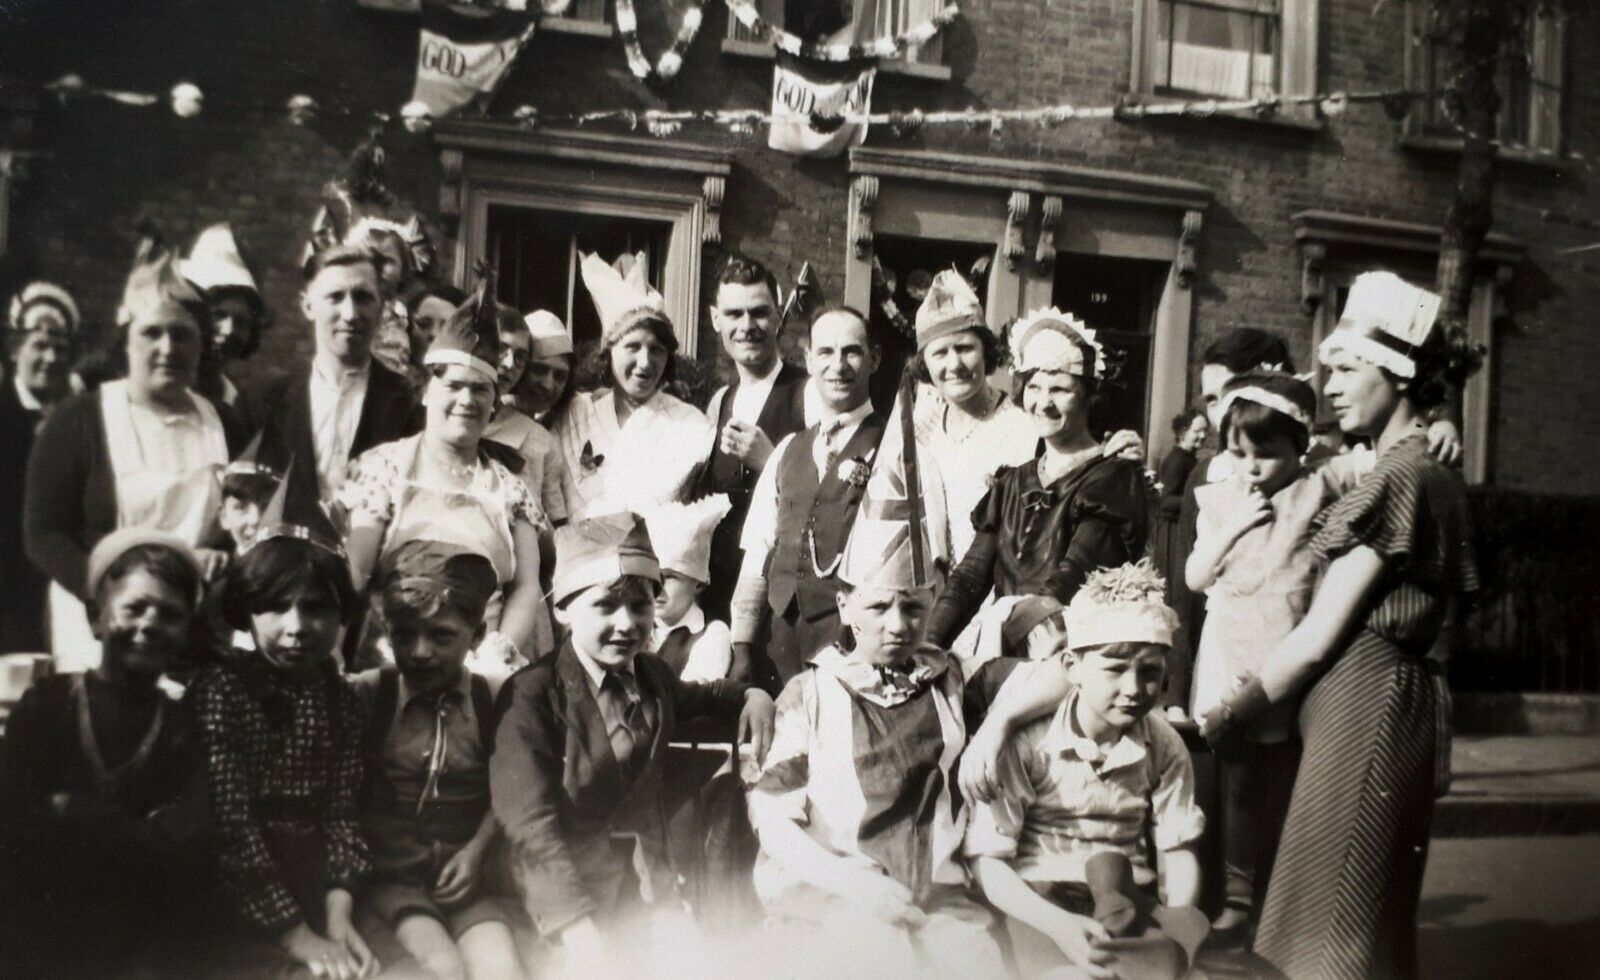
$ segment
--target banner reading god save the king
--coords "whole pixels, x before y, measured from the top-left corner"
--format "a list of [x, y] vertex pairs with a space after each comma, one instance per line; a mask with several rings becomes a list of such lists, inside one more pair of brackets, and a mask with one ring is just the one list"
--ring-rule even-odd
[[772, 102], [773, 119], [769, 132], [768, 147], [791, 153], [810, 156], [835, 156], [864, 141], [867, 130], [866, 122], [844, 122], [845, 117], [869, 114], [875, 66], [872, 61], [832, 63], [793, 58], [780, 50], [775, 63]]
[[422, 0], [418, 63], [412, 100], [426, 105], [435, 117], [443, 116], [471, 102], [476, 96], [491, 94], [504, 73], [511, 67], [526, 40], [533, 34], [533, 20], [522, 4], [465, 6], [441, 0]]

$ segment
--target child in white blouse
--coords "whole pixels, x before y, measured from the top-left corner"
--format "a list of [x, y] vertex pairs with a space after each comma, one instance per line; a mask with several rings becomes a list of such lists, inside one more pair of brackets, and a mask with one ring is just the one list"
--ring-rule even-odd
[[[1195, 848], [1205, 820], [1194, 800], [1194, 774], [1182, 739], [1155, 708], [1164, 682], [1175, 615], [1163, 602], [1165, 583], [1147, 561], [1093, 573], [1066, 610], [1072, 692], [1054, 714], [1017, 730], [1001, 760], [1001, 794], [991, 803], [975, 805], [964, 847], [987, 899], [1005, 914], [1021, 974], [1111, 977], [1153, 954], [1181, 976], [1206, 930], [1205, 917], [1192, 907], [1199, 897], [1200, 873]], [[1166, 906], [1157, 907], [1157, 866], [1146, 846], [1151, 837], [1160, 853]], [[1107, 885], [1096, 876], [1097, 867], [1119, 868], [1123, 881]]]

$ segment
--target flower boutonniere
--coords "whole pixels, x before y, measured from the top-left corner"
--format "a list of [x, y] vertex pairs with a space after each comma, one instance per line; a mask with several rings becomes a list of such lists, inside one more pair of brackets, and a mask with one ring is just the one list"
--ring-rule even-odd
[[869, 480], [871, 470], [870, 463], [862, 457], [855, 457], [839, 461], [837, 469], [837, 475], [840, 480], [856, 488], [864, 488]]
[[583, 445], [580, 457], [580, 464], [585, 473], [592, 474], [602, 466], [605, 460], [605, 456], [594, 452], [591, 442], [587, 441]]

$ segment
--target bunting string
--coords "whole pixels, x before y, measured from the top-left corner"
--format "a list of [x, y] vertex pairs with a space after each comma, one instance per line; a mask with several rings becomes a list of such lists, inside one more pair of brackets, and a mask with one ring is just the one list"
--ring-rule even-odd
[[674, 78], [682, 66], [684, 57], [697, 35], [703, 19], [704, 0], [693, 0], [692, 5], [685, 10], [682, 21], [669, 49], [653, 65], [645, 54], [637, 30], [637, 17], [632, 0], [615, 0], [616, 28], [622, 40], [630, 70], [637, 79], [648, 82], [666, 82]]

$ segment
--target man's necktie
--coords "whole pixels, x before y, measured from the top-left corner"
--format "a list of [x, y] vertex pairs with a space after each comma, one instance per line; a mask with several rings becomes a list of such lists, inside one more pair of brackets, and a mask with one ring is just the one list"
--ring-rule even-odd
[[608, 720], [609, 736], [614, 754], [624, 769], [634, 768], [646, 755], [653, 734], [634, 676], [621, 671], [607, 671], [600, 688], [601, 695], [607, 698], [612, 709], [611, 718], [622, 720], [618, 723]]

